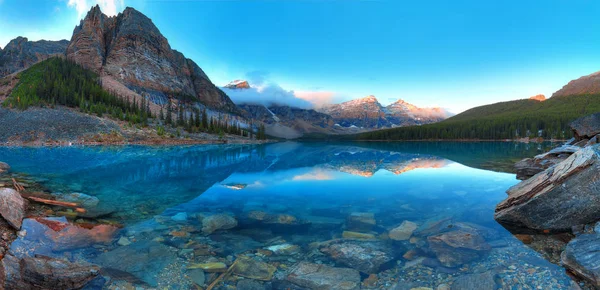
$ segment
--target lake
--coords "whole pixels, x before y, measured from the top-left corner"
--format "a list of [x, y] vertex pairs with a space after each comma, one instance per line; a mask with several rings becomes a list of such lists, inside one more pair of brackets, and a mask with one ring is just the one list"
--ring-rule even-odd
[[[305, 143], [286, 142], [264, 145], [231, 145], [152, 147], [139, 146], [105, 147], [0, 148], [0, 158], [27, 179], [41, 183], [52, 194], [81, 202], [87, 209], [85, 215], [55, 207], [50, 215], [62, 216], [42, 222], [32, 219], [24, 221], [25, 234], [12, 244], [11, 252], [19, 256], [39, 254], [102, 266], [101, 275], [85, 289], [112, 289], [131, 286], [183, 289], [205, 288], [216, 279], [220, 279], [215, 289], [378, 289], [408, 289], [422, 287], [438, 289], [569, 289], [573, 283], [563, 268], [553, 264], [495, 222], [493, 216], [495, 205], [506, 197], [505, 190], [518, 182], [511, 168], [515, 161], [541, 153], [551, 147], [550, 143], [473, 142], [333, 143]], [[228, 268], [228, 274], [218, 278]]]

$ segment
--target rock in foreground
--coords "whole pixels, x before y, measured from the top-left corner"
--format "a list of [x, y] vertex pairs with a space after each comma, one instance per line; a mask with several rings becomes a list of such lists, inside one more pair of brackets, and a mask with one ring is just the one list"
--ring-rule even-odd
[[507, 192], [509, 197], [496, 207], [495, 219], [507, 227], [516, 230], [525, 228], [541, 231], [569, 231], [573, 226], [594, 223], [600, 219], [600, 145], [594, 145], [578, 151], [565, 160], [541, 173], [510, 188]]
[[43, 256], [29, 257], [19, 259], [11, 255], [7, 255], [1, 260], [0, 275], [0, 289], [78, 289], [84, 286], [90, 281], [98, 275], [98, 268], [95, 266], [74, 264], [65, 260], [55, 259]]
[[21, 229], [22, 221], [25, 215], [25, 201], [18, 192], [12, 189], [6, 188], [0, 188], [0, 214], [11, 226], [17, 230]]
[[576, 139], [580, 140], [585, 138], [586, 139], [590, 139], [599, 134], [600, 134], [600, 112], [595, 114], [589, 115], [578, 119], [574, 121], [570, 124]]
[[595, 287], [600, 287], [600, 234], [597, 233], [593, 234], [588, 234], [582, 235], [569, 242], [564, 252], [562, 253], [561, 258], [563, 265], [580, 276], [585, 278], [593, 283]]
[[297, 286], [309, 289], [334, 289], [349, 290], [360, 289], [360, 275], [358, 271], [347, 268], [338, 268], [305, 262], [300, 262], [290, 270], [285, 280], [287, 282]]

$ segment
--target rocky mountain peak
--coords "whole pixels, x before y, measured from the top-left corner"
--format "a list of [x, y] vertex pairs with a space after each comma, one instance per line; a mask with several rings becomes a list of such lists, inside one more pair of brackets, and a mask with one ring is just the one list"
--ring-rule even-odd
[[40, 41], [29, 41], [28, 38], [20, 36], [10, 41], [3, 49], [0, 49], [0, 78], [26, 68], [38, 62], [51, 56], [64, 54], [69, 41], [64, 40], [56, 41], [38, 40]]
[[545, 95], [541, 94], [539, 94], [534, 96], [533, 96], [528, 99], [538, 101], [542, 102], [540, 101], [545, 101], [546, 99]]
[[600, 93], [600, 71], [586, 76], [583, 76], [575, 80], [570, 81], [570, 82], [552, 95], [552, 97], [568, 96], [572, 95], [576, 95], [595, 94]]
[[186, 100], [195, 99], [210, 108], [222, 111], [238, 113], [238, 109], [228, 96], [213, 84], [208, 77], [196, 63], [179, 52], [171, 48], [168, 41], [150, 19], [130, 6], [117, 16], [109, 17], [102, 13], [99, 6], [94, 6], [75, 29], [66, 52], [67, 58], [98, 73], [103, 77], [109, 77], [121, 83], [131, 90], [145, 96], [156, 104], [165, 104], [169, 99], [175, 96], [187, 96]]

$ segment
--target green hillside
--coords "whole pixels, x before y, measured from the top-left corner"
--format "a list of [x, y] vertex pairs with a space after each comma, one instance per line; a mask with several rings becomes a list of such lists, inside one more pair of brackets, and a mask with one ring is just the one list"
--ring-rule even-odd
[[573, 135], [568, 125], [574, 119], [600, 111], [600, 94], [595, 95], [587, 95], [554, 97], [542, 102], [527, 99], [499, 103], [473, 108], [439, 123], [381, 130], [354, 135], [350, 138], [361, 140], [411, 140], [434, 139], [509, 139], [525, 137], [538, 137], [538, 130], [542, 130], [541, 138], [569, 138]]
[[54, 57], [36, 64], [18, 74], [19, 81], [7, 99], [3, 102], [3, 106], [24, 110], [32, 106], [48, 106], [61, 105], [69, 107], [76, 107], [87, 113], [101, 116], [108, 114], [115, 118], [135, 123], [146, 123], [151, 114], [147, 102], [136, 103], [120, 97], [103, 89], [96, 74], [76, 64], [58, 57]]

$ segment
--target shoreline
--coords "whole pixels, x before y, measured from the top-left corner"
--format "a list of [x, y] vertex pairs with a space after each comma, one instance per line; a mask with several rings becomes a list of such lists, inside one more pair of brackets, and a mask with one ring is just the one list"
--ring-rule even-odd
[[66, 141], [44, 142], [35, 141], [22, 143], [18, 142], [10, 143], [12, 142], [6, 142], [0, 143], [0, 148], [23, 147], [35, 148], [50, 147], [89, 146], [130, 146], [134, 145], [151, 146], [172, 146], [195, 145], [223, 145], [227, 144], [236, 145], [257, 145], [275, 143], [280, 141], [274, 140], [195, 140], [191, 139], [175, 140], [172, 139], [158, 140], [151, 139], [153, 140], [127, 141], [105, 142], [83, 141]]

